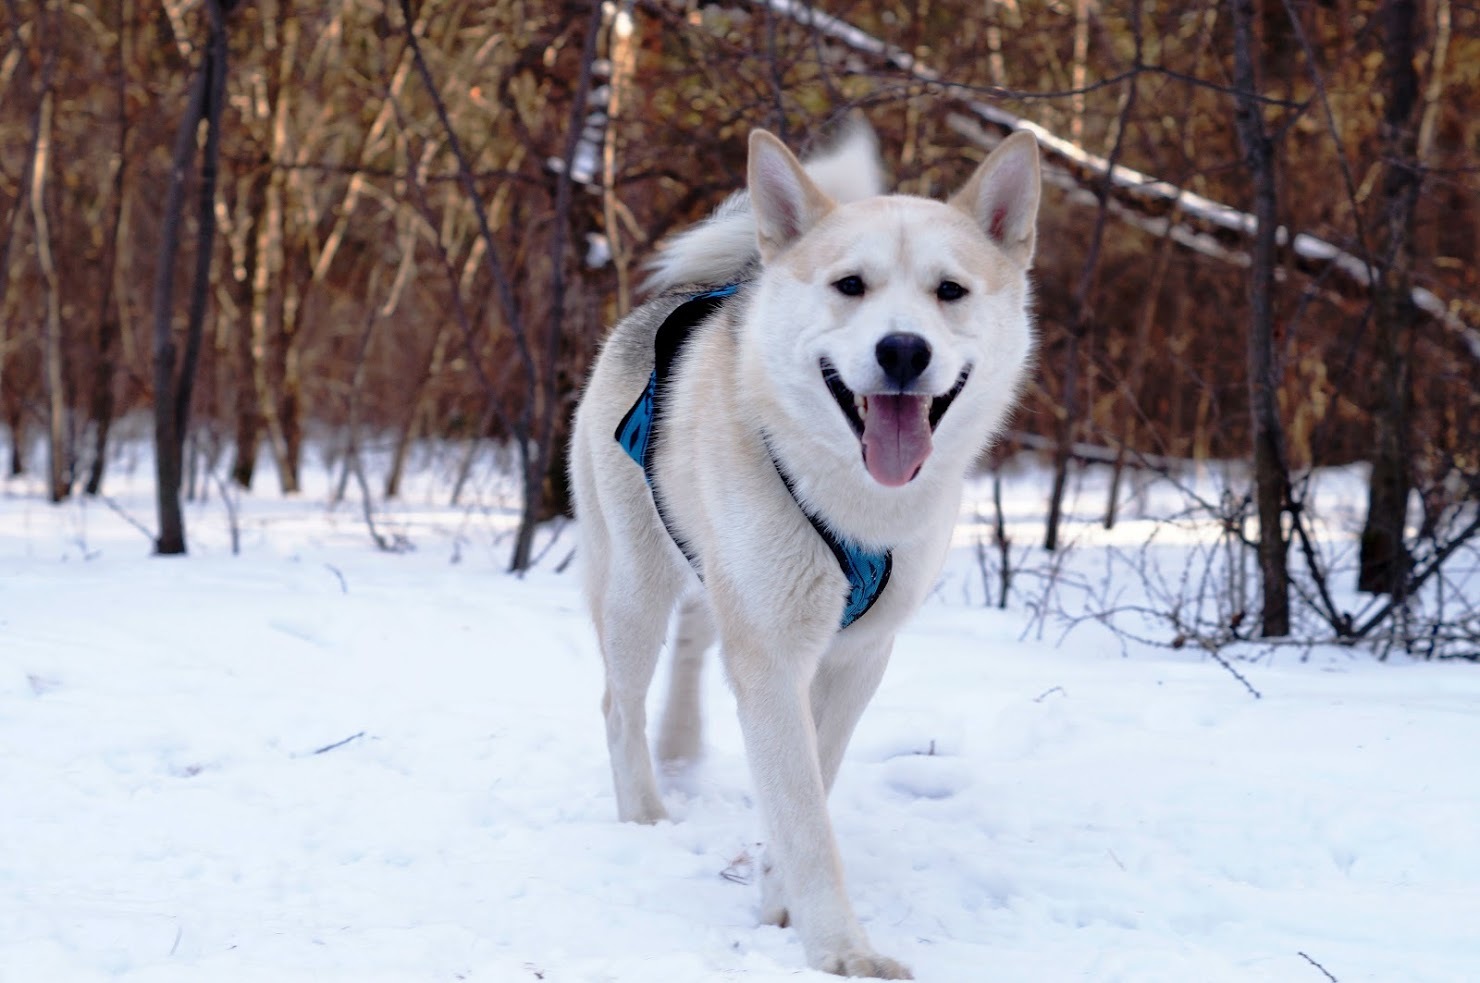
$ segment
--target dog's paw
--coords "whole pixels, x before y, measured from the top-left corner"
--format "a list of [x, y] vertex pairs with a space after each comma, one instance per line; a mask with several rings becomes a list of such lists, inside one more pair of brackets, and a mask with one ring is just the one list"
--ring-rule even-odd
[[761, 923], [783, 928], [787, 927], [790, 921], [780, 870], [772, 862], [768, 848], [761, 861], [761, 894], [760, 917]]
[[702, 756], [703, 751], [700, 730], [697, 725], [689, 725], [685, 722], [675, 722], [665, 718], [657, 741], [656, 752], [658, 760], [665, 771], [684, 770], [694, 765]]
[[665, 808], [660, 804], [650, 804], [631, 809], [619, 809], [618, 818], [620, 822], [647, 825], [655, 825], [669, 820], [669, 816]]
[[865, 949], [856, 949], [827, 956], [818, 968], [826, 972], [839, 976], [899, 980], [910, 980], [914, 978], [910, 971], [896, 960], [876, 954]]

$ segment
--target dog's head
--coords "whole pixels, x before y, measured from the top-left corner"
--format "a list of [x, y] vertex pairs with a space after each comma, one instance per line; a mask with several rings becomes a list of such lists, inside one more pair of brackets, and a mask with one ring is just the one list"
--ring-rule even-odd
[[1037, 145], [1030, 134], [1016, 134], [1002, 143], [947, 203], [899, 194], [838, 204], [821, 191], [786, 147], [764, 130], [751, 136], [748, 182], [763, 266], [743, 348], [747, 374], [831, 446], [857, 441], [856, 461], [882, 487], [904, 487], [936, 459], [955, 469], [963, 468], [996, 431], [1015, 397], [1032, 346], [1027, 275], [1034, 251], [1040, 180]]

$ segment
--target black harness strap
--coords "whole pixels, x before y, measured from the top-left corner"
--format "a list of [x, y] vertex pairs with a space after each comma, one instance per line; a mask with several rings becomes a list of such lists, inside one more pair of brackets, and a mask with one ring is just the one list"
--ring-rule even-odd
[[[700, 568], [692, 548], [677, 534], [666, 512], [655, 476], [655, 447], [666, 400], [665, 384], [677, 356], [695, 328], [737, 290], [740, 285], [734, 284], [699, 294], [681, 303], [665, 320], [656, 333], [654, 369], [643, 391], [615, 429], [615, 439], [642, 469], [659, 516], [670, 537], [697, 572]], [[806, 518], [833, 553], [849, 584], [849, 593], [839, 629], [848, 627], [872, 607], [887, 585], [892, 569], [892, 552], [871, 550], [841, 538], [821, 519], [801, 504], [793, 483], [763, 434], [768, 453], [785, 487]]]
[[819, 517], [803, 505], [790, 476], [783, 467], [771, 446], [769, 439], [763, 432], [762, 436], [774, 467], [794, 501], [834, 555], [849, 584], [849, 596], [844, 608], [840, 628], [846, 628], [869, 610], [882, 594], [892, 573], [892, 551], [869, 550], [859, 544], [842, 539]]
[[616, 428], [615, 439], [642, 469], [661, 521], [676, 545], [694, 568], [698, 570], [697, 558], [687, 543], [678, 535], [666, 513], [655, 478], [655, 449], [666, 393], [661, 383], [668, 378], [674, 361], [696, 326], [738, 290], [738, 283], [696, 295], [678, 306], [659, 327], [655, 339], [655, 364], [647, 385]]

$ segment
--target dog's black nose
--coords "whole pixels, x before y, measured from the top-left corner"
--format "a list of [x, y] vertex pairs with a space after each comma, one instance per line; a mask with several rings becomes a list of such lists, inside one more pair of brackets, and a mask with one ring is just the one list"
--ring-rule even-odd
[[910, 333], [896, 333], [885, 336], [876, 345], [876, 358], [890, 384], [902, 390], [908, 388], [928, 367], [931, 357], [931, 347], [923, 337]]

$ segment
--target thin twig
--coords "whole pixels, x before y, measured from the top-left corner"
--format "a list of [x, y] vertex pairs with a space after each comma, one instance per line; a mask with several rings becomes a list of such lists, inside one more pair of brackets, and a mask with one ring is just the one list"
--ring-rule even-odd
[[314, 755], [320, 755], [346, 745], [355, 740], [361, 738], [366, 734], [363, 730], [341, 740], [319, 748], [310, 753]]
[[1327, 970], [1324, 966], [1302, 951], [1297, 951], [1297, 954], [1321, 972], [1332, 983], [1339, 983], [1338, 979]]
[[541, 550], [531, 558], [529, 565], [532, 568], [538, 566], [543, 559], [554, 547], [559, 541], [563, 532], [569, 523], [568, 519], [564, 516], [559, 516], [550, 523], [553, 527], [551, 538]]
[[413, 545], [407, 536], [398, 532], [389, 537], [382, 535], [377, 528], [374, 517], [373, 497], [365, 478], [363, 466], [358, 454], [352, 454], [349, 459], [351, 472], [360, 488], [362, 497], [362, 514], [373, 542], [380, 551], [399, 554], [412, 551]]
[[1338, 609], [1329, 591], [1324, 570], [1303, 522], [1303, 501], [1292, 500], [1287, 511], [1292, 521], [1292, 529], [1301, 546], [1302, 553], [1306, 561], [1309, 573], [1317, 589], [1321, 604], [1320, 609], [1329, 624], [1339, 637], [1345, 637], [1351, 634], [1351, 616]]
[[130, 515], [115, 501], [110, 496], [100, 495], [100, 499], [112, 510], [146, 537], [152, 545], [156, 538], [154, 532], [149, 529]]
[[232, 556], [240, 555], [240, 528], [236, 506], [226, 482], [216, 472], [213, 466], [208, 472], [209, 476], [215, 483], [228, 515], [228, 526], [231, 539]]
[[1200, 640], [1201, 646], [1208, 655], [1241, 683], [1250, 694], [1256, 699], [1262, 699], [1262, 694], [1226, 659], [1218, 651], [1215, 645]]

